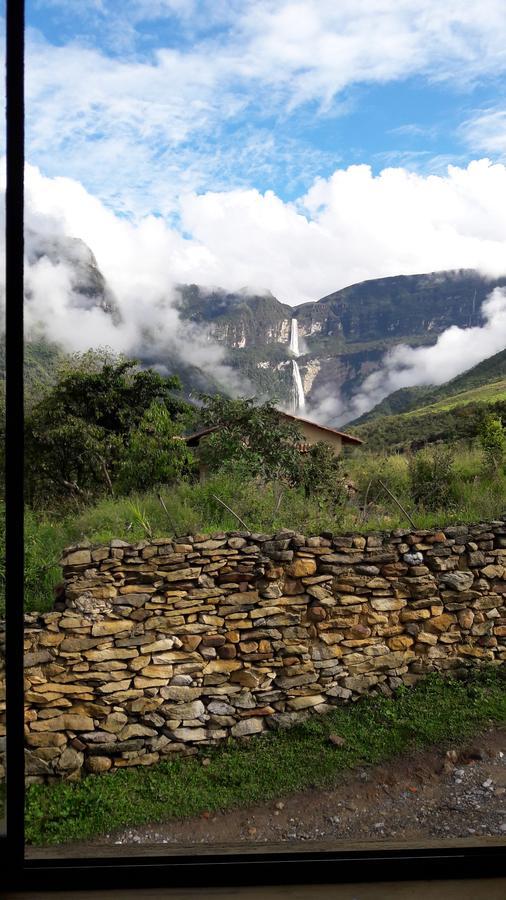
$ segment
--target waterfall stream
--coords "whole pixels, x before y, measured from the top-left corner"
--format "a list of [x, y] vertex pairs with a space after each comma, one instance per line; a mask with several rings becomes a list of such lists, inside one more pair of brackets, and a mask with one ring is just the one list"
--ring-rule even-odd
[[298, 331], [298, 323], [296, 318], [291, 318], [290, 342], [289, 349], [297, 358], [300, 354], [299, 348]]
[[299, 411], [305, 407], [305, 398], [303, 386], [299, 368], [296, 360], [292, 360], [292, 364], [293, 370], [292, 370], [294, 386], [295, 412]]
[[[292, 359], [292, 370], [294, 401], [294, 412], [298, 412], [305, 407], [305, 396], [299, 367], [296, 359]], [[296, 318], [292, 318], [291, 322], [290, 339], [289, 349], [296, 358], [300, 355], [298, 333], [298, 324]]]

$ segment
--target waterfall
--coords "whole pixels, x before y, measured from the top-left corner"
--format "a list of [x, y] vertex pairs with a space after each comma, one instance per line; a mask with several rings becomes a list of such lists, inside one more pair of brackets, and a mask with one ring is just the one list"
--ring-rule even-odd
[[298, 323], [296, 318], [291, 318], [290, 342], [289, 349], [297, 358], [300, 354], [299, 348], [298, 331]]
[[[305, 399], [303, 386], [299, 368], [296, 359], [292, 359], [292, 372], [294, 400], [294, 413], [305, 407]], [[298, 334], [298, 324], [296, 318], [292, 318], [291, 322], [290, 339], [290, 343], [289, 348], [292, 354], [296, 357], [300, 356]]]
[[296, 360], [292, 360], [292, 372], [294, 387], [294, 395], [295, 407], [294, 411], [297, 412], [305, 407], [305, 398], [303, 386], [299, 368]]

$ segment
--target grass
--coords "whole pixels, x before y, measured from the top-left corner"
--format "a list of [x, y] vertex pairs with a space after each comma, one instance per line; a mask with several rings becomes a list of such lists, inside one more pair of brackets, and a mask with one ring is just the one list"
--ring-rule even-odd
[[[470, 672], [464, 681], [429, 675], [414, 688], [400, 688], [395, 698], [367, 697], [350, 706], [341, 706], [321, 717], [315, 716], [305, 723], [286, 731], [270, 732], [248, 741], [229, 741], [217, 748], [207, 748], [196, 757], [163, 761], [150, 768], [124, 769], [102, 775], [89, 775], [80, 782], [30, 786], [27, 791], [25, 819], [27, 844], [58, 844], [74, 840], [86, 840], [127, 827], [158, 823], [272, 801], [291, 792], [334, 787], [342, 773], [360, 764], [372, 765], [393, 759], [400, 754], [448, 742], [458, 742], [474, 735], [489, 724], [506, 722], [506, 670], [487, 666]], [[328, 740], [332, 733], [344, 738], [345, 744], [338, 748]], [[201, 760], [204, 755], [211, 759], [205, 768]]]
[[[25, 611], [46, 611], [52, 608], [54, 587], [61, 579], [59, 559], [65, 546], [85, 540], [98, 545], [119, 537], [134, 543], [145, 538], [242, 529], [242, 525], [216, 500], [217, 496], [236, 511], [253, 532], [273, 533], [283, 528], [289, 528], [307, 534], [384, 531], [409, 527], [407, 519], [378, 483], [379, 478], [388, 486], [414, 520], [418, 528], [443, 527], [447, 525], [496, 519], [506, 512], [506, 475], [504, 471], [492, 478], [482, 472], [482, 455], [479, 449], [459, 447], [455, 454], [454, 501], [450, 509], [427, 511], [416, 507], [410, 496], [407, 455], [376, 453], [362, 449], [344, 460], [344, 470], [358, 488], [357, 496], [344, 506], [333, 509], [320, 502], [317, 497], [305, 498], [302, 490], [285, 489], [278, 509], [278, 496], [272, 484], [259, 484], [240, 472], [219, 473], [203, 484], [182, 484], [161, 489], [165, 510], [155, 491], [114, 498], [106, 497], [81, 510], [39, 515], [27, 509], [25, 519]], [[367, 493], [368, 500], [366, 516], [360, 511]], [[3, 576], [0, 566], [0, 588]]]
[[413, 418], [418, 416], [429, 415], [448, 410], [471, 403], [492, 403], [501, 400], [506, 400], [506, 379], [487, 384], [451, 395], [432, 404], [425, 406], [421, 406], [415, 409], [398, 414], [404, 418]]

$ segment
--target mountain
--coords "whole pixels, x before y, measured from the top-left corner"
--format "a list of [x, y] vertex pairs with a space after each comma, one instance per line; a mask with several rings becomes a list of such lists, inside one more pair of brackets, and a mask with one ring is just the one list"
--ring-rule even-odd
[[494, 396], [502, 390], [501, 384], [506, 378], [506, 349], [484, 360], [464, 373], [441, 385], [420, 386], [400, 389], [389, 395], [371, 410], [353, 421], [354, 425], [373, 421], [383, 416], [420, 410], [424, 407], [443, 405], [454, 406], [485, 398], [485, 395]]
[[[298, 364], [309, 409], [328, 396], [347, 402], [370, 373], [379, 368], [385, 353], [400, 342], [413, 346], [434, 343], [442, 332], [453, 324], [462, 327], [481, 324], [483, 301], [495, 286], [506, 286], [506, 277], [493, 280], [485, 278], [473, 270], [462, 270], [373, 279], [346, 287], [317, 300], [293, 306], [280, 302], [271, 292], [230, 291], [191, 284], [180, 285], [176, 292], [176, 302], [182, 322], [191, 325], [187, 335], [190, 343], [196, 326], [203, 337], [222, 346], [225, 352], [224, 363], [248, 379], [255, 394], [286, 402], [291, 399], [293, 387], [292, 355], [289, 349], [291, 320], [296, 318], [300, 342]], [[29, 264], [34, 266], [46, 256], [53, 264], [65, 264], [71, 273], [72, 303], [84, 308], [100, 307], [118, 324], [121, 320], [119, 307], [91, 251], [83, 241], [58, 235], [41, 235], [28, 229], [26, 242]], [[139, 353], [143, 363], [181, 374], [186, 392], [216, 390], [220, 382], [214, 379], [212, 365], [189, 365], [185, 352], [184, 327], [180, 339], [170, 353], [156, 351], [157, 341], [149, 341], [149, 335], [139, 336]], [[403, 411], [415, 402], [431, 403], [438, 395], [418, 388], [391, 396], [378, 414]], [[33, 372], [39, 364], [44, 368], [44, 354], [39, 343], [32, 353]]]
[[386, 351], [399, 342], [413, 346], [434, 343], [440, 333], [452, 325], [463, 327], [482, 324], [481, 305], [493, 287], [506, 285], [506, 278], [488, 280], [472, 269], [408, 276], [397, 276], [366, 281], [342, 289], [315, 301], [292, 307], [279, 302], [272, 294], [248, 294], [246, 290], [234, 294], [187, 284], [179, 288], [179, 308], [182, 316], [205, 327], [213, 339], [227, 347], [229, 363], [244, 372], [261, 391], [269, 389], [287, 400], [291, 389], [290, 319], [297, 318], [302, 353], [298, 360], [305, 393], [310, 400], [330, 394], [347, 401], [367, 375], [378, 368]]
[[506, 348], [444, 384], [437, 386], [420, 387], [400, 390], [389, 396], [368, 413], [348, 425], [354, 433], [366, 440], [371, 449], [394, 449], [403, 450], [439, 440], [469, 439], [475, 436], [480, 422], [487, 413], [498, 415], [506, 423]]

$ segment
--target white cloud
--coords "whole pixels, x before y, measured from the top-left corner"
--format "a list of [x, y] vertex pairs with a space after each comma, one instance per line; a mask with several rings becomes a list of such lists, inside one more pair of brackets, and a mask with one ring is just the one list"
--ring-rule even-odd
[[117, 294], [131, 294], [135, 302], [141, 292], [150, 300], [166, 286], [187, 281], [229, 288], [270, 289], [281, 301], [293, 304], [315, 299], [354, 282], [383, 276], [472, 267], [492, 276], [506, 273], [506, 166], [485, 160], [475, 161], [465, 168], [449, 167], [446, 176], [426, 176], [391, 167], [374, 176], [367, 165], [339, 169], [328, 179], [316, 179], [309, 192], [296, 203], [285, 203], [271, 191], [242, 190], [184, 194], [177, 209], [184, 235], [161, 217], [145, 216], [135, 224], [115, 214], [77, 182], [66, 178], [47, 178], [32, 166], [27, 169], [27, 205], [30, 223], [49, 216], [68, 235], [82, 238], [94, 252], [100, 268]]
[[[134, 223], [114, 213], [76, 181], [66, 178], [48, 178], [29, 165], [26, 174], [26, 220], [28, 229], [51, 240], [56, 236], [81, 239], [94, 253], [97, 263], [118, 303], [121, 321], [115, 323], [102, 309], [90, 306], [77, 293], [72, 268], [64, 258], [42, 258], [27, 267], [26, 325], [31, 329], [42, 323], [47, 335], [74, 350], [105, 344], [129, 354], [146, 353], [159, 360], [176, 356], [200, 367], [234, 390], [240, 389], [234, 373], [224, 365], [224, 352], [200, 330], [182, 323], [177, 312], [175, 286], [182, 282], [232, 289], [271, 290], [282, 301], [292, 304], [313, 300], [354, 282], [390, 275], [411, 274], [447, 269], [476, 268], [493, 277], [506, 274], [506, 166], [480, 159], [465, 168], [449, 167], [446, 176], [423, 176], [398, 168], [386, 169], [375, 177], [366, 165], [337, 170], [329, 179], [318, 179], [298, 203], [285, 203], [271, 191], [242, 190], [184, 195], [178, 210], [183, 233], [160, 217], [146, 216]], [[488, 304], [489, 321], [484, 329], [449, 329], [434, 348], [415, 350], [397, 348], [377, 376], [372, 376], [352, 406], [355, 416], [397, 387], [436, 379], [443, 381], [499, 348], [506, 339], [506, 296], [496, 293]], [[338, 400], [319, 408], [318, 415], [344, 414]]]
[[[502, 0], [448, 0], [444, 5], [437, 0], [300, 0], [292, 2], [265, 0], [182, 3], [178, 0], [131, 0], [117, 8], [89, 0], [82, 8], [82, 20], [93, 20], [95, 30], [70, 43], [55, 47], [39, 34], [29, 30], [27, 44], [27, 155], [51, 174], [66, 174], [80, 180], [115, 208], [144, 213], [150, 210], [169, 212], [180, 191], [224, 186], [211, 159], [218, 145], [226, 148], [230, 185], [244, 184], [243, 156], [248, 152], [240, 128], [229, 140], [225, 133], [229, 123], [256, 125], [264, 117], [286, 116], [299, 105], [315, 101], [323, 111], [342, 109], [344, 91], [354, 85], [389, 82], [414, 76], [465, 88], [480, 79], [497, 77], [506, 70], [506, 6]], [[176, 47], [146, 48], [139, 24], [176, 16], [185, 39]], [[111, 56], [93, 46], [109, 28], [117, 44]], [[117, 42], [121, 39], [130, 47], [118, 55]], [[276, 140], [272, 155], [273, 163], [282, 149]]]
[[478, 112], [471, 118], [463, 123], [461, 130], [464, 137], [468, 144], [480, 151], [486, 152], [499, 158], [506, 158], [506, 109], [491, 108]]
[[197, 272], [194, 280], [234, 286], [245, 285], [271, 289], [279, 299], [292, 304], [315, 299], [348, 284], [371, 278], [473, 266], [493, 276], [506, 272], [506, 166], [483, 160], [471, 163], [467, 168], [449, 167], [446, 176], [425, 176], [390, 167], [374, 177], [369, 166], [353, 166], [336, 171], [329, 179], [318, 179], [298, 204], [283, 203], [274, 193], [250, 190], [185, 196], [181, 202], [183, 226], [207, 251], [209, 265]]

